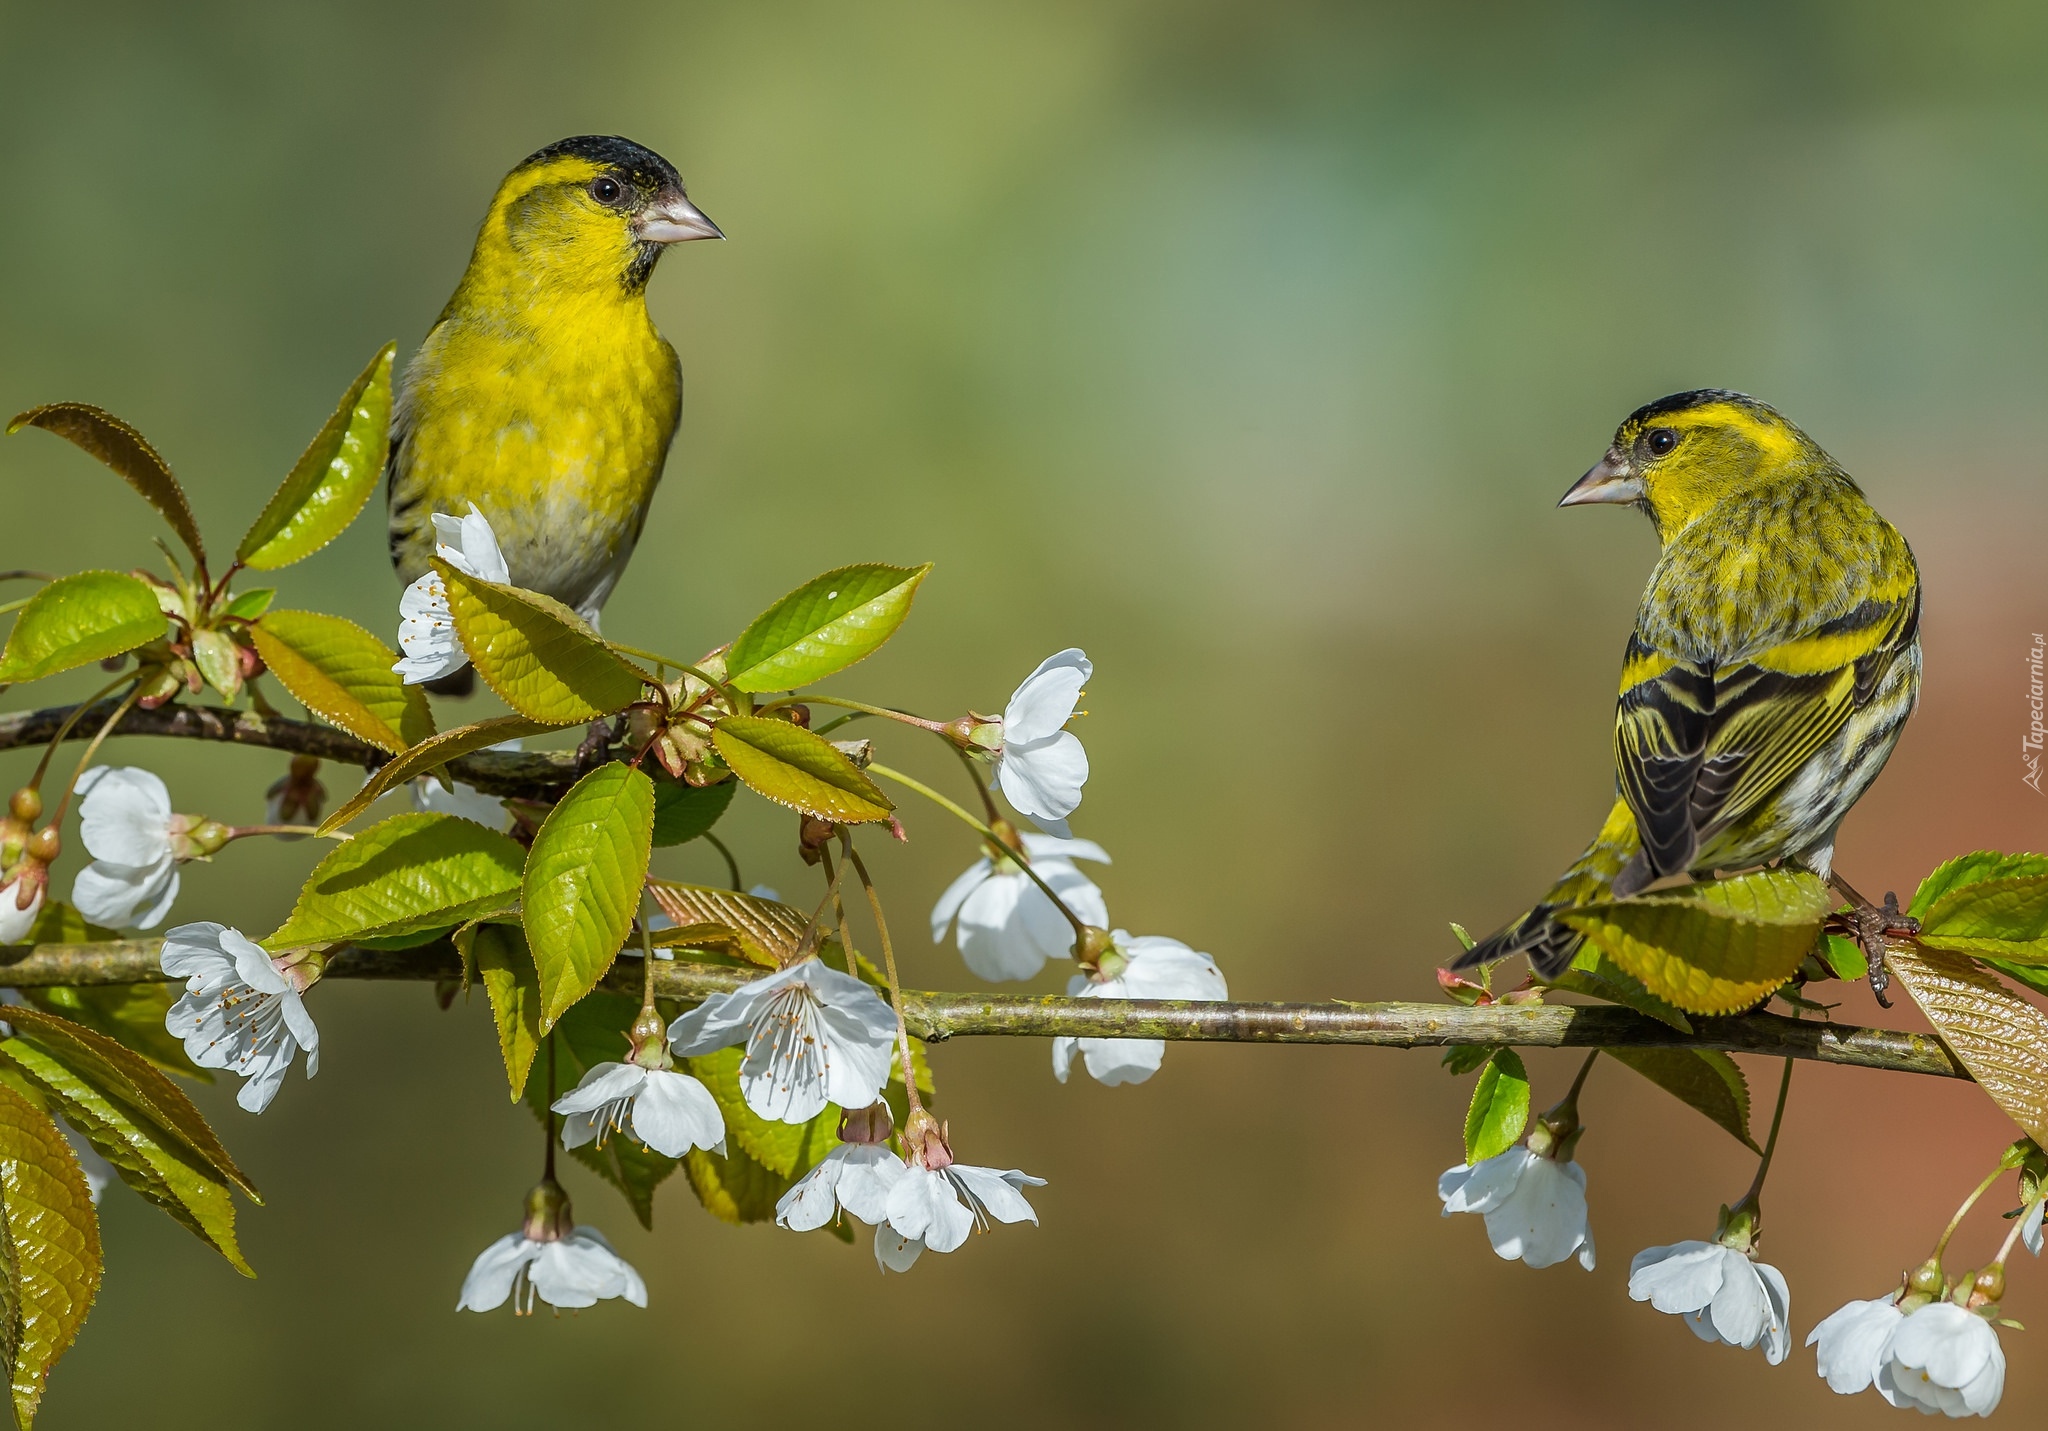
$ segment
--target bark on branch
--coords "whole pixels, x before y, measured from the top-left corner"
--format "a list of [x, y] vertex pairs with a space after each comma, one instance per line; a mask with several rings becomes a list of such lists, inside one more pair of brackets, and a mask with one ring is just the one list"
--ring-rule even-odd
[[[1621, 1007], [1560, 1005], [1467, 1007], [1449, 1004], [1324, 1002], [1298, 1003], [1144, 1001], [905, 990], [904, 1012], [911, 1031], [931, 1042], [960, 1036], [1125, 1037], [1199, 1041], [1370, 1045], [1401, 1048], [1506, 1045], [1522, 1047], [1690, 1047], [1967, 1079], [1967, 1073], [1934, 1036], [1757, 1013], [1736, 1017], [1695, 1019], [1691, 1035]], [[19, 987], [164, 982], [158, 963], [160, 938], [0, 950], [0, 984]], [[460, 977], [460, 964], [451, 946], [443, 942], [405, 951], [345, 950], [332, 958], [325, 978], [446, 980]], [[678, 960], [657, 965], [657, 992], [690, 1002], [740, 986], [759, 971]], [[621, 959], [603, 986], [637, 996], [641, 975], [637, 960]]]
[[[393, 758], [390, 753], [330, 726], [290, 718], [212, 707], [172, 704], [153, 710], [133, 709], [125, 715], [112, 734], [155, 736], [230, 743], [290, 752], [374, 770]], [[545, 798], [559, 793], [582, 773], [574, 752], [508, 752], [482, 751], [449, 762], [455, 777], [487, 793], [502, 797]], [[61, 706], [0, 716], [0, 751], [47, 744], [77, 706]], [[67, 740], [89, 740], [116, 709], [115, 700], [95, 702], [73, 726]]]

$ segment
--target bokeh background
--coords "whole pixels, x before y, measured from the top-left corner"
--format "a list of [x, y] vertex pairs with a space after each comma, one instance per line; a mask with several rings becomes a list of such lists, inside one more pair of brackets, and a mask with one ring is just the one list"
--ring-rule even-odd
[[[0, 4], [0, 407], [85, 398], [134, 420], [175, 464], [217, 544], [230, 544], [368, 354], [390, 337], [409, 353], [456, 279], [495, 180], [525, 153], [571, 132], [624, 132], [668, 154], [732, 241], [672, 253], [650, 295], [688, 375], [684, 423], [641, 552], [606, 617], [625, 640], [705, 650], [798, 580], [845, 560], [937, 561], [912, 623], [839, 689], [943, 713], [994, 707], [1047, 651], [1081, 643], [1099, 666], [1082, 727], [1096, 771], [1076, 825], [1116, 854], [1103, 879], [1117, 923], [1212, 950], [1240, 997], [1430, 998], [1452, 918], [1486, 930], [1517, 911], [1575, 851], [1606, 808], [1612, 677], [1655, 543], [1632, 513], [1552, 509], [1631, 407], [1673, 389], [1731, 385], [1775, 401], [1840, 458], [1916, 545], [1928, 583], [1926, 699], [1888, 773], [1847, 825], [1839, 864], [1865, 888], [1908, 890], [1938, 859], [1971, 847], [2042, 848], [2048, 804], [2020, 783], [2025, 646], [2047, 626], [2048, 269], [2048, 15], [2027, 4], [1455, 5], [67, 4]], [[253, 1283], [122, 1189], [106, 1198], [106, 1290], [46, 1402], [45, 1427], [566, 1427], [636, 1418], [887, 1425], [909, 1414], [993, 1426], [1438, 1424], [1505, 1415], [1521, 1426], [1863, 1425], [1900, 1412], [1827, 1393], [1804, 1352], [1774, 1370], [1626, 1299], [1626, 1262], [1638, 1247], [1705, 1234], [1752, 1169], [1734, 1142], [1613, 1064], [1595, 1074], [1585, 1108], [1598, 1272], [1501, 1264], [1472, 1220], [1440, 1221], [1433, 1177], [1455, 1161], [1466, 1089], [1425, 1052], [1181, 1046], [1146, 1087], [1056, 1086], [1043, 1043], [960, 1040], [933, 1058], [961, 1156], [1045, 1175], [1041, 1219], [884, 1279], [864, 1247], [714, 1222], [673, 1182], [648, 1236], [606, 1189], [572, 1171], [578, 1205], [647, 1275], [652, 1305], [525, 1321], [450, 1311], [470, 1257], [513, 1223], [538, 1140], [505, 1095], [483, 1001], [439, 1013], [426, 988], [334, 984], [315, 995], [326, 1066], [251, 1119], [218, 1086], [200, 1095], [270, 1199], [244, 1219]], [[1973, 1087], [1802, 1067], [1768, 1209], [1767, 1253], [1791, 1278], [1797, 1336], [1844, 1299], [1881, 1294], [2013, 1131]], [[0, 444], [1, 564], [61, 569], [151, 561], [152, 515], [79, 453], [36, 433]], [[911, 812], [912, 842], [876, 853], [917, 985], [967, 987], [957, 956], [916, 935], [930, 901], [973, 852], [942, 817]], [[179, 914], [271, 928], [315, 852], [245, 848], [188, 874]], [[342, 542], [282, 576], [283, 600], [393, 625], [379, 502]], [[163, 771], [183, 807], [248, 821], [283, 757], [125, 741], [112, 753]], [[729, 821], [751, 878], [800, 887], [791, 822], [755, 805]], [[2048, 1413], [2048, 1354], [2039, 1331], [2009, 1334], [2008, 1423]], [[2048, 1324], [2048, 1268], [2013, 1273], [2010, 1313]], [[957, 780], [944, 754], [890, 739], [892, 759]], [[1570, 1074], [1562, 1055], [1531, 1057], [1544, 1102]], [[1981, 1258], [2001, 1228], [1986, 1215], [1958, 1243]], [[710, 879], [718, 867], [692, 848], [663, 868]]]

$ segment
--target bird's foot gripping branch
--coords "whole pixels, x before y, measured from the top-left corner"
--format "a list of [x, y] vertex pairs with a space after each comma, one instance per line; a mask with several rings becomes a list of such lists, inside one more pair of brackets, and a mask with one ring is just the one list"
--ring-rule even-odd
[[[689, 661], [608, 641], [565, 605], [515, 584], [481, 514], [440, 513], [441, 545], [400, 606], [399, 644], [236, 583], [317, 551], [356, 518], [385, 463], [389, 350], [360, 377], [215, 578], [180, 486], [140, 435], [94, 409], [60, 404], [16, 420], [63, 435], [111, 466], [167, 518], [188, 555], [167, 572], [98, 571], [50, 579], [16, 608], [0, 680], [18, 684], [105, 662], [110, 680], [92, 700], [0, 719], [0, 747], [44, 750], [0, 825], [0, 980], [18, 991], [0, 1047], [0, 1258], [9, 1378], [24, 1423], [90, 1306], [100, 1270], [95, 1198], [111, 1178], [159, 1204], [243, 1271], [233, 1193], [255, 1190], [174, 1079], [233, 1073], [249, 1113], [272, 1107], [293, 1064], [318, 1068], [320, 982], [338, 978], [418, 979], [489, 1006], [511, 1098], [526, 1103], [545, 1142], [537, 1180], [458, 1292], [467, 1310], [648, 1299], [642, 1279], [571, 1207], [554, 1165], [563, 1150], [618, 1190], [645, 1224], [658, 1186], [678, 1171], [711, 1214], [852, 1238], [866, 1225], [880, 1266], [900, 1272], [999, 1223], [1034, 1222], [1032, 1175], [999, 1167], [1000, 1131], [941, 1123], [922, 1046], [977, 1033], [1050, 1037], [1052, 1073], [1136, 1084], [1182, 1039], [1443, 1046], [1453, 1071], [1478, 1074], [1459, 1164], [1439, 1186], [1445, 1210], [1479, 1212], [1498, 1251], [1536, 1264], [1595, 1260], [1578, 1152], [1600, 1052], [1668, 1090], [1760, 1154], [1758, 1177], [1704, 1239], [1640, 1253], [1628, 1289], [1709, 1336], [1785, 1357], [1792, 1328], [1785, 1280], [1759, 1260], [1762, 1190], [1790, 1085], [1781, 1077], [1769, 1134], [1755, 1142], [1740, 1054], [1976, 1079], [2028, 1134], [2000, 1159], [2022, 1205], [2005, 1247], [1974, 1273], [1949, 1274], [1947, 1242], [1891, 1295], [1847, 1305], [1813, 1333], [1830, 1384], [1951, 1411], [1988, 1411], [2003, 1380], [1996, 1311], [2012, 1241], [2038, 1245], [2048, 1172], [2032, 1139], [2048, 1131], [2048, 1022], [2005, 983], [2048, 984], [2048, 856], [1967, 855], [1930, 875], [1909, 908], [1920, 932], [1889, 942], [1890, 967], [1934, 1023], [1939, 1038], [1834, 1024], [1813, 996], [1827, 979], [1863, 977], [1863, 956], [1825, 884], [1786, 868], [1582, 905], [1558, 917], [1586, 941], [1569, 969], [1510, 991], [1445, 973], [1450, 1004], [1232, 1003], [1215, 961], [1176, 940], [1117, 931], [1087, 866], [1109, 855], [1067, 830], [1089, 772], [1070, 724], [1091, 666], [1078, 649], [1055, 654], [1022, 682], [1000, 714], [931, 719], [814, 689], [888, 641], [906, 617], [927, 569], [860, 564], [827, 573], [777, 601], [728, 643]], [[892, 790], [967, 828], [976, 858], [930, 913], [982, 980], [1027, 980], [1063, 958], [1076, 969], [1065, 997], [907, 992], [864, 848], [907, 832]], [[93, 762], [114, 734], [225, 741], [287, 756], [260, 825], [182, 812], [157, 775]], [[258, 939], [218, 922], [172, 922], [181, 866], [258, 835], [305, 837], [311, 870], [286, 921]], [[744, 789], [758, 818], [788, 819], [814, 885], [788, 901], [747, 881], [718, 837]], [[441, 731], [419, 689], [469, 664], [512, 713]], [[1577, 1082], [1539, 1118], [1516, 1046], [1588, 1048]], [[960, 800], [897, 768], [889, 743], [935, 749]], [[328, 814], [323, 762], [370, 771], [360, 790]], [[86, 846], [65, 903], [49, 892], [68, 837]], [[655, 862], [696, 856], [716, 875], [701, 884], [654, 874]], [[559, 732], [562, 750], [506, 749]], [[285, 696], [319, 720], [279, 714]]]

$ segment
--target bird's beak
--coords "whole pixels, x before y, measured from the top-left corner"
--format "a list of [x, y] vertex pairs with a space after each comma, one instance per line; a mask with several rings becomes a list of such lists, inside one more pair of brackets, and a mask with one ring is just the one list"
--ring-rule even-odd
[[636, 214], [633, 220], [633, 235], [639, 241], [663, 245], [699, 239], [724, 239], [724, 235], [715, 223], [684, 196], [678, 193], [658, 200]]
[[1641, 501], [1644, 496], [1643, 486], [1624, 456], [1611, 448], [1603, 459], [1571, 486], [1560, 500], [1559, 507], [1598, 503], [1623, 504]]

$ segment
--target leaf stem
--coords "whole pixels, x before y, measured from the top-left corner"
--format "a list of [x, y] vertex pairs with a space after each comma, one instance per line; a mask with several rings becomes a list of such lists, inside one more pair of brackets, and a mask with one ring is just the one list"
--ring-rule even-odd
[[842, 830], [842, 848], [848, 862], [853, 865], [869, 901], [884, 956], [884, 968], [889, 987], [891, 1007], [896, 1019], [898, 1050], [903, 1072], [908, 1110], [913, 1115], [922, 1109], [915, 1077], [915, 1069], [903, 1007], [904, 1002], [894, 954], [879, 896], [862, 861], [849, 836]]
[[1958, 1209], [1939, 1239], [1930, 1257], [1930, 1261], [1939, 1264], [1952, 1238], [1969, 1212], [1981, 1198], [2009, 1169], [2002, 1161], [1969, 1195]]
[[1762, 1188], [1773, 1161], [1788, 1100], [1789, 1089], [1795, 1060], [1787, 1056], [1770, 1129], [1757, 1171], [1750, 1187], [1736, 1207], [1753, 1209], [1757, 1206]]
[[819, 695], [790, 695], [765, 704], [759, 708], [757, 713], [802, 704], [826, 705], [844, 709], [864, 715], [889, 719], [927, 731], [944, 734], [946, 724], [917, 717], [909, 713], [842, 698]]
[[61, 825], [76, 786], [102, 743], [139, 698], [143, 687], [142, 682], [138, 680], [89, 743], [49, 822], [53, 825]]
[[736, 707], [741, 704], [739, 693], [725, 681], [712, 676], [695, 665], [653, 652], [601, 637], [603, 641], [615, 651], [653, 662], [658, 666], [673, 667], [679, 671], [695, 677], [722, 694]]
[[94, 693], [91, 697], [75, 706], [66, 717], [50, 740], [27, 787], [39, 790], [55, 752], [90, 708], [115, 689], [134, 678], [133, 673], [123, 673]]
[[553, 1106], [558, 1097], [557, 1080], [556, 1045], [559, 1035], [557, 1030], [551, 1028], [547, 1036], [547, 1065], [548, 1105], [543, 1118], [545, 1142], [543, 1181], [555, 1182], [558, 1117]]
[[989, 825], [993, 827], [1002, 817], [994, 801], [988, 785], [981, 778], [972, 758], [965, 749], [955, 744], [953, 747], [963, 766], [984, 807]]
[[745, 892], [742, 876], [737, 861], [729, 847], [711, 831], [707, 830], [700, 837], [710, 843], [720, 854], [726, 863], [732, 889], [738, 892]]
[[982, 823], [961, 806], [916, 779], [878, 763], [871, 762], [866, 768], [870, 773], [880, 775], [919, 793], [948, 811], [977, 831], [994, 848], [1013, 860], [1023, 872], [1057, 908], [1074, 929], [1077, 951], [1085, 937], [1086, 925], [1034, 869], [1024, 852], [1010, 849], [989, 826]]
[[330, 838], [344, 841], [354, 838], [350, 834], [339, 832], [323, 832], [317, 825], [277, 824], [275, 825], [239, 826], [230, 827], [229, 836], [230, 841], [250, 836], [268, 835], [283, 836], [308, 836]]

